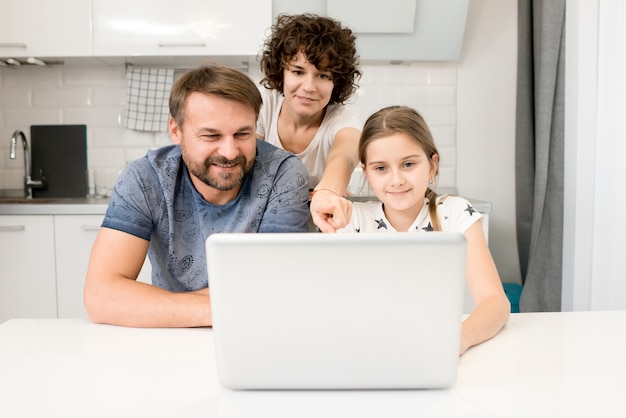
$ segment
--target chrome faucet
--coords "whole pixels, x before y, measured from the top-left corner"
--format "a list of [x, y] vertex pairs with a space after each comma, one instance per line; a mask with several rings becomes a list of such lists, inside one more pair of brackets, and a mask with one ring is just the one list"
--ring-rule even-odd
[[27, 139], [24, 133], [20, 130], [16, 130], [11, 137], [10, 150], [10, 159], [16, 159], [16, 151], [18, 138], [21, 138], [24, 151], [24, 183], [25, 197], [29, 198], [33, 198], [32, 188], [45, 188], [45, 179], [42, 169], [41, 176], [42, 180], [33, 180], [31, 176], [31, 169], [30, 152]]

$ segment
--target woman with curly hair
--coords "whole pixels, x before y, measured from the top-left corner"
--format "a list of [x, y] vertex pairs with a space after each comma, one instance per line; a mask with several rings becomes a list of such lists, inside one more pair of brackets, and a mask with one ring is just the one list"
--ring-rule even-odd
[[311, 194], [311, 220], [322, 232], [331, 232], [347, 223], [349, 209], [344, 198], [352, 172], [358, 162], [357, 149], [362, 125], [356, 113], [348, 110], [345, 104], [357, 89], [361, 72], [357, 69], [358, 59], [353, 32], [336, 20], [311, 14], [296, 15], [279, 15], [261, 53], [260, 64], [264, 77], [261, 81], [262, 86], [263, 104], [257, 124], [257, 136], [278, 147], [294, 153], [302, 160], [308, 171]]

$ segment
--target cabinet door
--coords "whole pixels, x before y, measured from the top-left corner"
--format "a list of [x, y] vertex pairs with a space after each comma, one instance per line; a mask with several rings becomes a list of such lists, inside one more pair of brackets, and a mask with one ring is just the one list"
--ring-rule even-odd
[[93, 0], [94, 18], [94, 56], [149, 56], [176, 55], [180, 56], [211, 55], [217, 56], [250, 55], [256, 56], [261, 48], [266, 31], [272, 24], [272, 0], [180, 0], [176, 2], [161, 0]]
[[[84, 281], [88, 266], [91, 250], [103, 219], [103, 215], [54, 215], [55, 233], [55, 246], [56, 250], [58, 309], [59, 318], [87, 318], [83, 300]], [[139, 276], [138, 280], [147, 283], [151, 283], [151, 269], [147, 257]]]
[[16, 216], [12, 215], [1, 215], [0, 220], [0, 264], [2, 268], [0, 275], [0, 323], [12, 318], [55, 318], [57, 314], [55, 273], [53, 216], [47, 215], [39, 215], [35, 216], [27, 215]]
[[0, 57], [58, 57], [87, 56], [92, 56], [91, 2], [83, 0], [0, 0]]

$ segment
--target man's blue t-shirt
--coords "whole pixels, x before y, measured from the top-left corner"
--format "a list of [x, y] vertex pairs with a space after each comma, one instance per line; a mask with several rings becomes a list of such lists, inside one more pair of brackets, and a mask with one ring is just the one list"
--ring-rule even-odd
[[190, 291], [208, 287], [206, 264], [205, 242], [209, 235], [220, 232], [307, 232], [308, 202], [308, 176], [305, 168], [298, 158], [263, 141], [257, 141], [257, 153], [253, 168], [246, 176], [240, 191], [235, 199], [224, 205], [214, 205], [205, 201], [193, 185], [186, 167], [182, 160], [179, 146], [169, 146], [149, 151], [146, 156], [130, 163], [118, 178], [102, 226], [122, 231], [150, 241], [148, 253], [152, 268], [152, 281], [154, 285], [172, 291]]

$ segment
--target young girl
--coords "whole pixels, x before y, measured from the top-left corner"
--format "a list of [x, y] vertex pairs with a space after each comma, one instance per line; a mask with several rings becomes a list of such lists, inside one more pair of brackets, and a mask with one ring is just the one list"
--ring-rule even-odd
[[439, 156], [429, 129], [422, 117], [414, 110], [408, 107], [394, 106], [382, 109], [369, 117], [365, 124], [359, 146], [359, 156], [363, 171], [370, 186], [380, 201], [356, 202], [351, 205], [349, 224], [336, 232], [343, 233], [381, 232], [386, 233], [405, 232], [452, 231], [464, 233], [467, 240], [467, 280], [476, 308], [463, 323], [460, 350], [461, 355], [470, 347], [495, 336], [508, 320], [510, 313], [510, 306], [486, 242], [480, 220], [481, 216], [468, 201], [460, 197], [444, 195], [439, 197], [431, 187], [438, 172]]
[[[262, 85], [263, 105], [257, 123], [257, 137], [295, 154], [301, 159], [308, 171], [310, 189], [319, 189], [311, 203], [312, 220], [323, 232], [333, 232], [335, 228], [332, 223], [338, 221], [347, 221], [348, 204], [340, 197], [346, 193], [351, 174], [358, 162], [357, 153], [361, 124], [357, 112], [349, 111], [344, 104], [356, 91], [356, 83], [361, 74], [357, 67], [356, 38], [352, 31], [334, 19], [310, 14], [296, 15], [279, 15], [261, 54], [260, 65], [264, 75]], [[310, 223], [311, 230], [316, 230], [315, 225]]]

